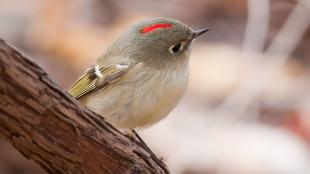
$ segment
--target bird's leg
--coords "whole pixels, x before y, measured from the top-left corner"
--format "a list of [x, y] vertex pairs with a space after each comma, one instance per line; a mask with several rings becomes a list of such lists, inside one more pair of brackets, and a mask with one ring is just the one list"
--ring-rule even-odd
[[150, 153], [150, 155], [157, 157], [146, 144], [143, 140], [134, 129], [130, 130], [127, 129], [122, 132], [128, 137], [128, 138], [133, 140], [139, 143], [144, 149]]
[[163, 159], [162, 157], [158, 158], [151, 150], [146, 144], [143, 140], [133, 128], [130, 133], [126, 131], [128, 136], [136, 141], [147, 151], [148, 151], [150, 155], [154, 157], [153, 159], [155, 159], [163, 170], [167, 173], [169, 174], [170, 173], [167, 167], [163, 162], [162, 164]]
[[136, 139], [135, 136], [135, 135], [132, 131], [132, 130], [127, 129], [124, 129], [120, 130], [124, 135], [130, 139]]
[[131, 132], [133, 133], [136, 139], [138, 139], [138, 140], [145, 149], [152, 155], [156, 157], [156, 156], [146, 144], [143, 140], [138, 134], [135, 130], [134, 128]]
[[137, 138], [141, 144], [147, 148], [147, 150], [151, 151], [143, 140], [138, 134], [135, 130], [134, 128], [132, 131], [133, 135], [134, 133], [135, 138]]

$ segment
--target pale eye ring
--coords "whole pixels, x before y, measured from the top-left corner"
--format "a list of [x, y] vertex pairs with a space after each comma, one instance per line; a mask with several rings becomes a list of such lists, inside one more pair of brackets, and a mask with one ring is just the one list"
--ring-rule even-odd
[[169, 48], [170, 53], [174, 53], [173, 54], [181, 52], [184, 48], [185, 44], [185, 41], [182, 41], [169, 47]]

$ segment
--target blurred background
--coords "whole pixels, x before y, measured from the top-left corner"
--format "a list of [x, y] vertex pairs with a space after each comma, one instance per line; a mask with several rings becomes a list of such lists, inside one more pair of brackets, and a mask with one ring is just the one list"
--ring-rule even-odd
[[[179, 105], [172, 111], [169, 117], [156, 125], [140, 132], [147, 143], [168, 165], [172, 174], [310, 174], [310, 168], [310, 10], [310, 0], [156, 0], [130, 0], [0, 0], [0, 37], [14, 45], [33, 58], [60, 84], [67, 89], [79, 75], [101, 55], [105, 48], [133, 23], [154, 17], [169, 17], [179, 19], [196, 30], [207, 26], [212, 30], [195, 42], [192, 53], [190, 82], [186, 93]], [[31, 161], [27, 160], [8, 143], [0, 138], [0, 174], [41, 174], [46, 173]]]

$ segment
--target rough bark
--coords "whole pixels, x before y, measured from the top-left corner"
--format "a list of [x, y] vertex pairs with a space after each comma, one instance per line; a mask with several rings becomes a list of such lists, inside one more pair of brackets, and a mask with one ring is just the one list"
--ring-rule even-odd
[[0, 136], [7, 140], [27, 158], [33, 160], [49, 173], [70, 173], [77, 174], [118, 173], [122, 174], [129, 173], [169, 173], [165, 165], [140, 142], [135, 139], [129, 139], [109, 124], [101, 117], [81, 106], [72, 98], [57, 84], [33, 61], [25, 56], [2, 40], [0, 40]]

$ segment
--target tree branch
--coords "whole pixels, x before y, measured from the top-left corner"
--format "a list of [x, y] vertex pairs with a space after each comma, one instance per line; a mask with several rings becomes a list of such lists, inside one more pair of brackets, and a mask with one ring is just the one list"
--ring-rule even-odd
[[39, 67], [35, 62], [21, 54], [20, 52], [0, 39], [0, 135], [7, 140], [26, 157], [36, 162], [49, 173], [72, 173], [77, 174], [118, 173], [169, 173], [165, 165], [154, 155], [150, 152], [135, 139], [129, 139], [114, 128], [101, 117], [81, 106], [63, 90], [60, 86], [50, 79], [46, 72]]

